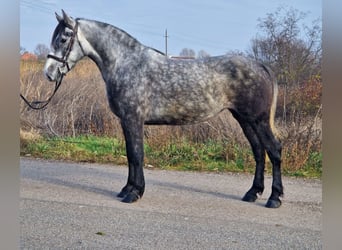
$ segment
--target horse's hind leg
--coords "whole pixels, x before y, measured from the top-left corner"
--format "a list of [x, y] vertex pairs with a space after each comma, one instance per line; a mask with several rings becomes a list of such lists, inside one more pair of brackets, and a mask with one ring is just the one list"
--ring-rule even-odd
[[257, 198], [257, 194], [261, 195], [264, 190], [264, 179], [265, 157], [265, 149], [260, 142], [258, 137], [252, 127], [247, 121], [240, 117], [238, 113], [233, 110], [231, 110], [234, 117], [239, 123], [243, 131], [251, 146], [254, 156], [256, 163], [256, 167], [255, 174], [252, 186], [244, 196], [242, 199], [243, 201], [254, 202]]
[[271, 208], [278, 208], [281, 204], [281, 200], [278, 198], [283, 195], [283, 188], [281, 176], [281, 151], [282, 149], [281, 144], [274, 136], [271, 129], [269, 122], [269, 117], [265, 116], [252, 123], [253, 128], [257, 135], [260, 141], [263, 145], [272, 163], [272, 173], [273, 177], [272, 186], [272, 192], [265, 206]]
[[129, 170], [127, 183], [117, 196], [123, 198], [122, 202], [131, 203], [137, 200], [142, 197], [145, 188], [145, 184], [143, 170], [143, 161], [144, 157], [143, 144], [143, 122], [122, 121], [122, 128], [124, 133], [126, 144], [126, 150], [128, 162], [128, 170]]

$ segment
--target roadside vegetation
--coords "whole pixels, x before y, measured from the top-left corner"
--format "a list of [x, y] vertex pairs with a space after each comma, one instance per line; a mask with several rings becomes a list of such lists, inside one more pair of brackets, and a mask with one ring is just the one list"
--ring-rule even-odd
[[[276, 116], [276, 126], [283, 145], [282, 167], [284, 175], [321, 178], [322, 172], [322, 111], [321, 98], [322, 92], [321, 69], [320, 27], [316, 25], [306, 29], [307, 40], [299, 39], [300, 23], [305, 15], [296, 11], [279, 9], [277, 13], [270, 14], [265, 18], [259, 20], [260, 33], [252, 41], [251, 49], [246, 54], [269, 65], [277, 75], [279, 84], [279, 92]], [[25, 156], [86, 162], [95, 162], [115, 164], [126, 164], [126, 156], [124, 140], [119, 122], [109, 109], [105, 89], [105, 84], [95, 64], [86, 58], [79, 62], [77, 66], [65, 77], [61, 87], [46, 109], [39, 111], [32, 110], [20, 101], [20, 155]], [[239, 126], [228, 111], [224, 111], [218, 116], [206, 122], [190, 126], [145, 126], [145, 167], [167, 169], [222, 172], [229, 171], [253, 173], [255, 164], [250, 147]], [[30, 100], [45, 100], [53, 90], [54, 84], [47, 81], [42, 74], [44, 61], [36, 60], [21, 60], [20, 77], [21, 93]], [[269, 161], [265, 171], [271, 173]]]
[[[171, 170], [184, 170], [195, 171], [218, 172], [237, 172], [254, 173], [254, 161], [251, 150], [238, 144], [234, 145], [230, 145], [229, 143], [209, 141], [204, 143], [196, 143], [185, 141], [166, 145], [161, 148], [155, 145], [145, 144], [145, 168], [153, 169], [155, 168]], [[123, 165], [127, 164], [125, 146], [124, 141], [116, 138], [101, 136], [90, 136], [84, 135], [73, 137], [41, 137], [34, 139], [28, 139], [21, 135], [21, 155], [46, 159], [51, 159], [82, 162], [113, 164]], [[290, 176], [320, 178], [322, 173], [321, 162], [321, 154], [313, 151], [304, 165], [298, 169], [285, 167], [284, 174]], [[266, 166], [266, 173], [271, 174], [271, 164], [268, 162]]]

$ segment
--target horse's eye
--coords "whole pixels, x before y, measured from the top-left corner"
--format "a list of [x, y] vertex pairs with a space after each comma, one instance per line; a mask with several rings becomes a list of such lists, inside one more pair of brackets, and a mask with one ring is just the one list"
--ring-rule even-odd
[[61, 41], [59, 42], [64, 43], [66, 42], [66, 39], [65, 38], [61, 38]]
[[73, 31], [65, 31], [65, 35], [69, 37], [71, 37], [73, 35]]

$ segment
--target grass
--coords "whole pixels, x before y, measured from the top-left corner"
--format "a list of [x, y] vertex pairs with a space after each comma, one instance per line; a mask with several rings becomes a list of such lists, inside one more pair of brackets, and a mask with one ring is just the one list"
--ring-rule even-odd
[[42, 138], [37, 140], [26, 142], [25, 145], [21, 147], [21, 155], [29, 155], [40, 158], [49, 159], [53, 159], [83, 162], [93, 162], [106, 163], [113, 162], [117, 164], [126, 164], [126, 154], [123, 143], [116, 139], [106, 137], [84, 136], [79, 137], [68, 137], [60, 138], [56, 137], [52, 138]]
[[[144, 146], [145, 152], [145, 164], [155, 168], [171, 170], [198, 171], [221, 172], [239, 172], [254, 173], [254, 160], [250, 148], [225, 142], [218, 143], [214, 141], [209, 141], [205, 143], [195, 143], [184, 140], [166, 144], [163, 147], [151, 145], [146, 142]], [[55, 137], [51, 138], [43, 137], [38, 137], [33, 139], [21, 138], [21, 155], [49, 159], [64, 160], [82, 162], [92, 162], [116, 164], [127, 164], [125, 146], [124, 142], [118, 139], [109, 137], [87, 136], [78, 136], [76, 137]], [[283, 171], [284, 175], [301, 177], [320, 178], [322, 174], [322, 157], [321, 153], [312, 152], [306, 165], [299, 169], [292, 170], [283, 166]], [[266, 173], [271, 173], [271, 167], [268, 162], [266, 168]]]

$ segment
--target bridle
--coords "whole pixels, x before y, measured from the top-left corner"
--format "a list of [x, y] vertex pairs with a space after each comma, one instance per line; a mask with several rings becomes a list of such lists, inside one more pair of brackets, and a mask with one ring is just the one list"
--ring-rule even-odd
[[[54, 55], [50, 54], [47, 55], [47, 57], [62, 63], [62, 67], [67, 67], [69, 73], [70, 69], [68, 62], [67, 62], [72, 49], [76, 38], [77, 37], [78, 25], [77, 18], [75, 21], [76, 23], [74, 27], [65, 23], [66, 27], [70, 28], [73, 32], [72, 36], [71, 36], [65, 55], [62, 57], [58, 57]], [[35, 101], [29, 102], [21, 93], [20, 96], [24, 101], [31, 109], [38, 110], [45, 108], [49, 103], [59, 88], [62, 82], [63, 78], [66, 73], [62, 72], [59, 66], [59, 70], [61, 74], [61, 76], [58, 81], [55, 82], [55, 88], [51, 96], [45, 101]], [[83, 53], [84, 53], [83, 49], [78, 39], [77, 38], [80, 47]]]
[[[78, 23], [76, 18], [76, 23], [74, 27], [70, 26], [69, 24], [65, 24], [66, 26], [66, 27], [70, 28], [73, 32], [72, 37], [71, 35], [70, 41], [67, 48], [66, 52], [63, 57], [58, 57], [54, 55], [50, 54], [47, 55], [47, 58], [50, 58], [62, 63], [63, 64], [62, 67], [67, 67], [68, 71], [70, 71], [70, 69], [69, 65], [67, 61], [70, 53], [74, 44], [75, 39], [77, 35], [78, 27]], [[63, 75], [65, 73], [59, 72]], [[83, 52], [82, 46], [80, 46], [82, 50]]]

